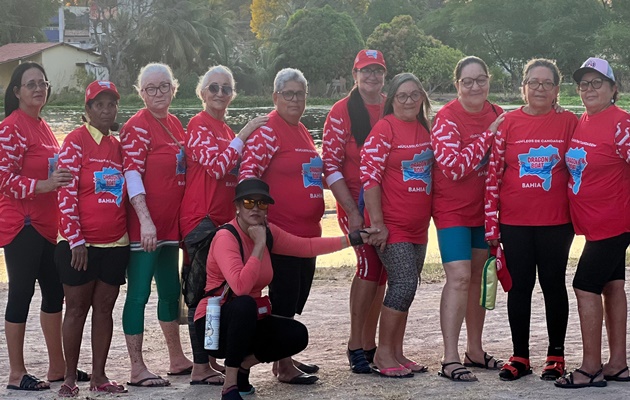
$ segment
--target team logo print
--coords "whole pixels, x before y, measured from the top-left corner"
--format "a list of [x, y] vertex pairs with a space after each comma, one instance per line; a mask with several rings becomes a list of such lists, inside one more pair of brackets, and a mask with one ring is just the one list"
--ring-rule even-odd
[[50, 178], [53, 173], [57, 168], [58, 159], [59, 155], [57, 154], [53, 154], [55, 155], [51, 158], [48, 158], [48, 178]]
[[424, 182], [426, 185], [426, 193], [430, 195], [432, 183], [432, 177], [431, 173], [434, 157], [433, 150], [424, 150], [419, 154], [415, 154], [412, 160], [406, 161], [402, 161], [401, 166], [403, 177], [403, 181], [406, 182], [412, 180], [416, 180]]
[[322, 178], [323, 167], [323, 163], [322, 159], [318, 156], [311, 158], [309, 163], [303, 163], [302, 166], [303, 183], [305, 188], [315, 186], [323, 189]]
[[[528, 176], [536, 176], [542, 180], [542, 188], [546, 191], [550, 190], [552, 182], [552, 170], [558, 163], [560, 161], [559, 150], [551, 145], [547, 146], [542, 146], [536, 149], [532, 148], [528, 153], [518, 155], [519, 164], [520, 166], [519, 177]], [[539, 187], [537, 183], [532, 186], [526, 186], [529, 187]]]
[[176, 175], [185, 174], [186, 172], [186, 159], [184, 151], [181, 147], [179, 152], [176, 156], [177, 160], [176, 169]]
[[582, 179], [583, 172], [588, 164], [586, 158], [587, 153], [584, 148], [569, 148], [565, 156], [565, 162], [569, 171], [571, 176], [572, 182], [569, 183], [569, 187], [572, 188], [573, 194], [577, 195], [581, 187]]
[[125, 180], [121, 171], [114, 168], [105, 167], [99, 172], [94, 172], [95, 194], [104, 193], [108, 193], [113, 195], [116, 199], [99, 199], [99, 203], [107, 203], [114, 202], [119, 207], [123, 198], [123, 187]]

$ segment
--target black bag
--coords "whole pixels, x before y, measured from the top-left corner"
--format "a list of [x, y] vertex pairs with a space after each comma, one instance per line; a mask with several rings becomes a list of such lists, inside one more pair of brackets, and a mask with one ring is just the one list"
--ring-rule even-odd
[[[189, 308], [193, 308], [197, 306], [201, 299], [210, 295], [218, 289], [222, 289], [225, 282], [219, 287], [206, 292], [205, 290], [206, 282], [206, 264], [211, 243], [217, 232], [221, 229], [226, 229], [232, 233], [239, 243], [241, 258], [245, 263], [242, 243], [241, 239], [235, 227], [229, 223], [220, 226], [209, 232], [206, 237], [193, 246], [189, 262], [191, 263], [182, 266], [182, 292], [186, 303]], [[266, 230], [267, 235], [266, 244], [270, 254], [273, 246], [273, 237], [268, 226]]]

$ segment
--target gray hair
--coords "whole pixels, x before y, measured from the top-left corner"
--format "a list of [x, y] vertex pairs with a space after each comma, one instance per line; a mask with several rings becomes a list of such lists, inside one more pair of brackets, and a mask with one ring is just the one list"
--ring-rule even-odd
[[204, 103], [204, 100], [201, 93], [203, 89], [207, 88], [209, 84], [210, 78], [213, 74], [222, 74], [227, 76], [231, 86], [233, 90], [232, 97], [232, 101], [236, 96], [235, 87], [235, 83], [234, 78], [232, 72], [228, 67], [221, 65], [217, 65], [209, 68], [207, 72], [199, 79], [195, 92], [198, 98]]
[[274, 92], [278, 92], [282, 90], [288, 82], [293, 81], [300, 83], [303, 87], [305, 91], [308, 91], [308, 83], [302, 72], [300, 70], [292, 68], [284, 68], [277, 73], [274, 82]]
[[138, 75], [135, 88], [140, 96], [143, 85], [143, 83], [150, 74], [159, 73], [167, 76], [169, 79], [174, 91], [172, 95], [175, 95], [179, 86], [179, 83], [177, 79], [175, 79], [171, 68], [167, 65], [162, 63], [150, 63], [142, 67]]

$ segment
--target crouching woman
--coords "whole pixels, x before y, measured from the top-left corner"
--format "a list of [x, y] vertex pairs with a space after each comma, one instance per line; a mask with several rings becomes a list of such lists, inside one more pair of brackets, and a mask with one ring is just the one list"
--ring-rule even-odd
[[[269, 205], [275, 203], [269, 194], [269, 185], [258, 179], [246, 179], [237, 185], [235, 197], [236, 218], [229, 222], [235, 229], [240, 239], [226, 229], [219, 230], [212, 242], [207, 262], [206, 290], [216, 295], [221, 294], [226, 281], [233, 293], [222, 300], [219, 334], [219, 350], [208, 351], [210, 355], [219, 358], [225, 358], [226, 374], [222, 400], [242, 400], [241, 394], [251, 394], [255, 390], [249, 383], [249, 369], [260, 362], [273, 362], [296, 354], [305, 349], [308, 343], [308, 331], [302, 323], [291, 319], [273, 315], [259, 315], [260, 305], [266, 301], [260, 292], [272, 281], [273, 273], [267, 242], [266, 218]], [[350, 245], [361, 245], [374, 230], [370, 228], [353, 232], [348, 236], [323, 238], [301, 238], [288, 233], [273, 224], [269, 224], [274, 253], [297, 257], [311, 257], [340, 250]], [[208, 298], [204, 298], [198, 305], [195, 315], [195, 323], [198, 340], [202, 342], [205, 329], [205, 314]]]

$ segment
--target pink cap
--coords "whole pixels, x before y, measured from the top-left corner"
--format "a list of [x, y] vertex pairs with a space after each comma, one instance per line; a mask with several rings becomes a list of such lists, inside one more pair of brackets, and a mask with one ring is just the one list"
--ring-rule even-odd
[[97, 97], [97, 95], [103, 92], [109, 92], [115, 95], [116, 99], [120, 99], [120, 96], [114, 83], [107, 81], [102, 81], [98, 80], [89, 84], [86, 89], [85, 96], [85, 103]]
[[600, 58], [591, 57], [586, 60], [579, 69], [578, 69], [573, 73], [573, 77], [576, 82], [580, 82], [584, 74], [588, 72], [598, 72], [613, 82], [615, 82], [615, 79], [612, 68], [611, 68], [609, 63], [605, 60]]
[[355, 58], [354, 65], [353, 69], [360, 69], [365, 67], [369, 65], [378, 65], [386, 68], [385, 61], [383, 55], [380, 51], [376, 50], [371, 50], [367, 49], [359, 51], [359, 52]]

